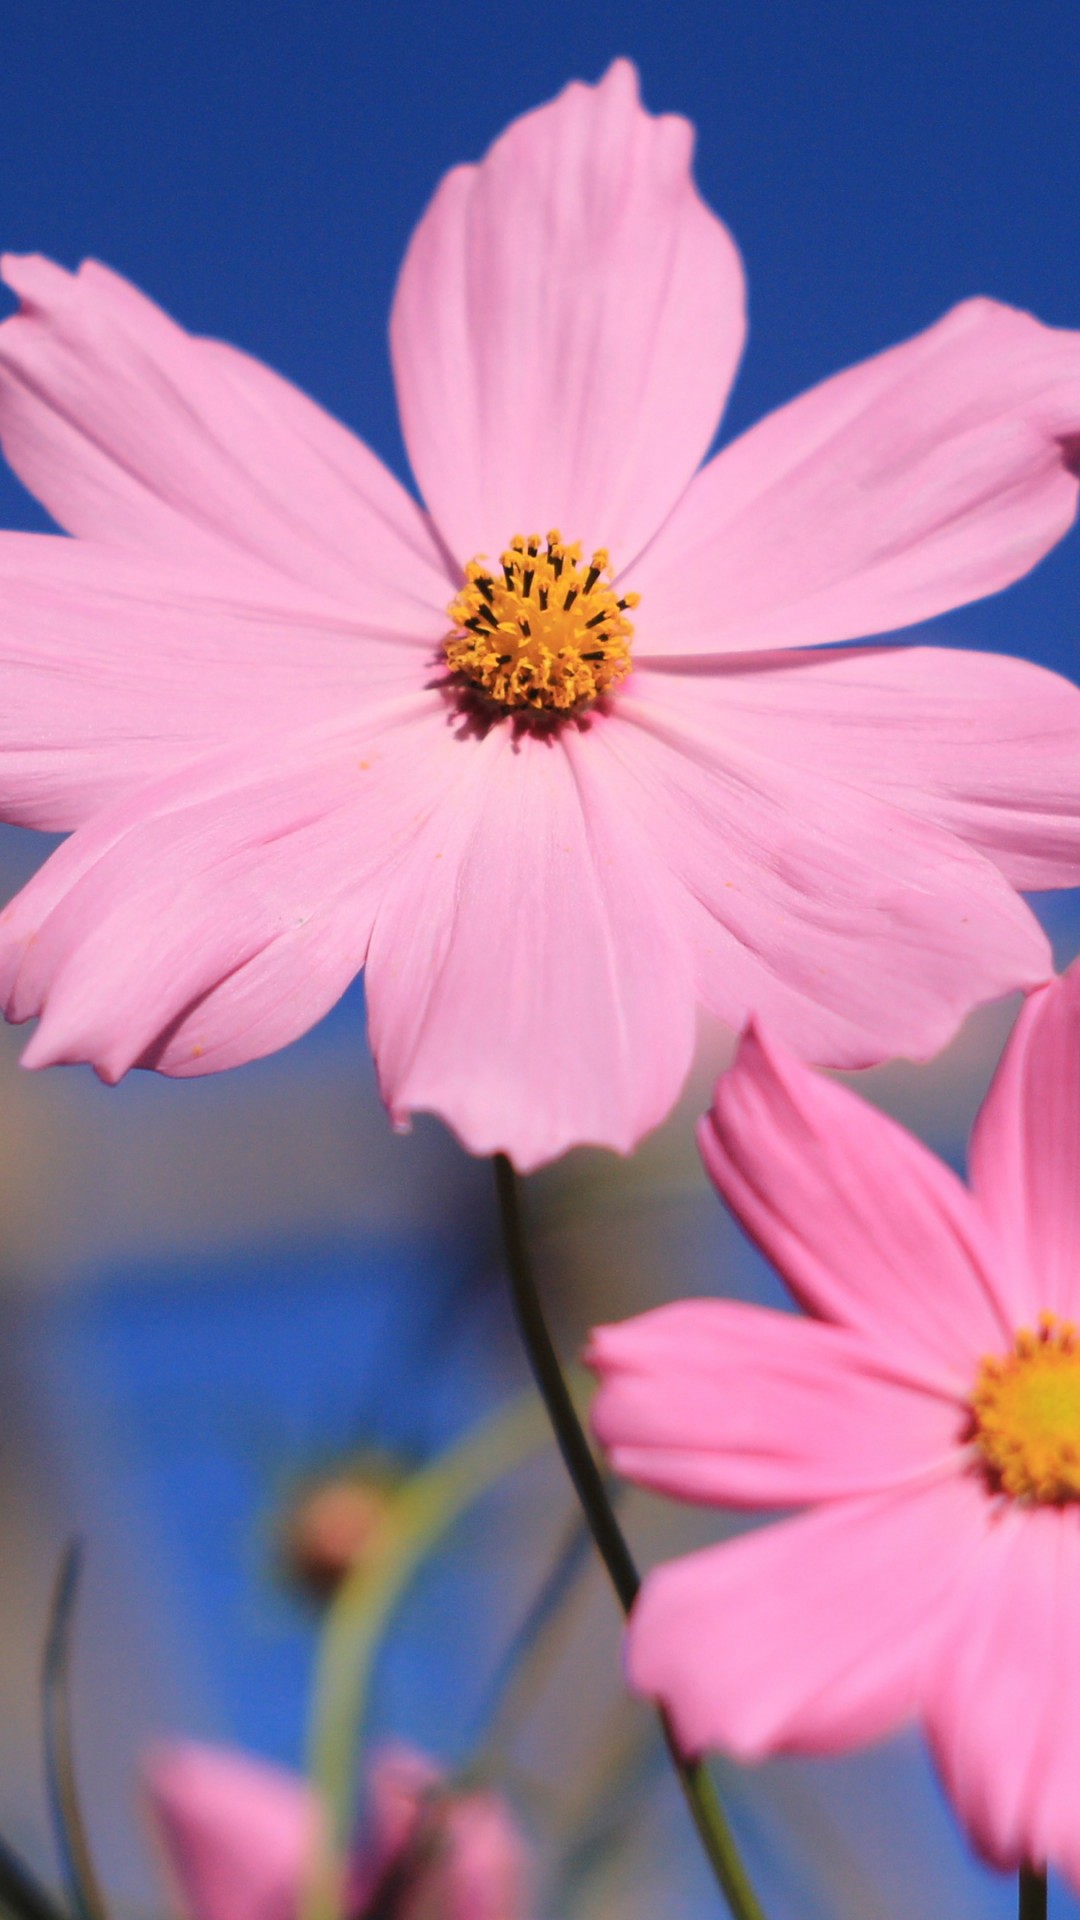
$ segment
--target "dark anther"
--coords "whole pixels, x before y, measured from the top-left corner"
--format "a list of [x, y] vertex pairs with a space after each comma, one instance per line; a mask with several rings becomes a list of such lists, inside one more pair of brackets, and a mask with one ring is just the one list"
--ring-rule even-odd
[[487, 630], [478, 617], [474, 617], [466, 621], [464, 624], [466, 628], [479, 635], [485, 635]]
[[507, 589], [512, 591], [514, 586], [513, 575], [510, 565], [504, 562], [503, 567], [504, 576]]
[[618, 606], [620, 610], [624, 611], [629, 608], [630, 602], [625, 598], [618, 600]]
[[529, 622], [526, 618], [522, 618], [519, 623], [520, 629], [524, 636], [531, 637], [531, 630]]
[[526, 598], [530, 597], [531, 589], [534, 577], [534, 570], [531, 568], [525, 571], [523, 578], [523, 596]]
[[604, 660], [606, 656], [603, 650], [598, 650], [581, 653], [581, 658], [587, 661], [600, 662]]
[[485, 578], [477, 577], [475, 581], [475, 585], [490, 603], [493, 597], [493, 591], [491, 579]]
[[489, 607], [484, 604], [479, 611], [479, 617], [484, 620], [489, 628], [498, 630], [498, 621], [496, 617]]
[[573, 588], [568, 591], [564, 601], [564, 610], [569, 610], [572, 606], [578, 594], [578, 588]]
[[538, 598], [539, 604], [542, 610], [546, 610], [548, 606], [549, 589], [544, 586], [539, 589]]
[[590, 566], [586, 577], [584, 590], [587, 594], [591, 591], [600, 575], [601, 569], [595, 566]]
[[607, 617], [606, 611], [601, 611], [592, 617], [586, 624], [586, 628], [592, 628], [601, 624]]

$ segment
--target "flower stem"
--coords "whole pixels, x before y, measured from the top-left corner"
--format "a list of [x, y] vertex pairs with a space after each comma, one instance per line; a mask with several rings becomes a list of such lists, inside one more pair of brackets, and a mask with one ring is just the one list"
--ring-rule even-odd
[[[575, 1410], [540, 1305], [523, 1221], [519, 1180], [509, 1160], [499, 1153], [493, 1161], [505, 1257], [515, 1314], [534, 1378], [550, 1419], [562, 1456], [592, 1535], [624, 1613], [628, 1613], [640, 1587], [640, 1575], [615, 1516], [603, 1478]], [[688, 1762], [680, 1753], [667, 1715], [660, 1714], [666, 1744], [701, 1842], [734, 1920], [765, 1920], [703, 1761]]]
[[1018, 1880], [1018, 1920], [1047, 1920], [1048, 1906], [1047, 1878], [1045, 1872], [1026, 1866], [1020, 1869]]

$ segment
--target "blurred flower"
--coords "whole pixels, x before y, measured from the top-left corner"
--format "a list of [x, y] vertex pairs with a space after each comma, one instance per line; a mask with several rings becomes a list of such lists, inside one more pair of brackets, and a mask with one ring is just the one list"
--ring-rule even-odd
[[736, 1025], [754, 1011], [804, 1057], [844, 1065], [938, 1049], [973, 1003], [1047, 977], [1047, 942], [1013, 888], [1072, 884], [1080, 875], [1075, 785], [1080, 697], [1057, 677], [1012, 660], [931, 649], [789, 652], [905, 626], [1008, 584], [1058, 540], [1074, 515], [1080, 423], [1080, 338], [984, 300], [961, 305], [923, 335], [825, 383], [770, 417], [702, 468], [744, 341], [743, 278], [733, 241], [693, 188], [689, 124], [641, 110], [632, 67], [620, 60], [596, 88], [576, 84], [505, 131], [482, 163], [450, 172], [411, 240], [390, 327], [404, 433], [427, 513], [361, 444], [287, 383], [229, 346], [188, 336], [133, 288], [93, 262], [73, 276], [39, 257], [6, 261], [21, 311], [0, 328], [0, 432], [13, 467], [76, 541], [9, 534], [1, 539], [0, 738], [5, 818], [74, 833], [6, 912], [0, 943], [0, 993], [11, 1020], [42, 1016], [25, 1064], [88, 1060], [110, 1081], [138, 1063], [180, 1076], [217, 1071], [280, 1047], [318, 1020], [365, 964], [372, 1043], [391, 1112], [438, 1111], [475, 1153], [502, 1148], [527, 1169], [584, 1140], [627, 1149], [672, 1106], [692, 1055], [696, 1003]]
[[648, 1577], [629, 1632], [631, 1682], [668, 1705], [687, 1750], [722, 1747], [747, 1760], [777, 1752], [839, 1752], [921, 1717], [948, 1791], [982, 1852], [999, 1867], [1056, 1862], [1080, 1887], [1080, 1841], [1075, 1802], [1080, 1740], [1080, 1344], [1073, 1318], [1080, 1312], [1080, 970], [1028, 999], [972, 1136], [972, 1191], [890, 1119], [749, 1035], [701, 1130], [702, 1154], [718, 1188], [813, 1319], [715, 1300], [678, 1303], [594, 1334], [590, 1356], [602, 1379], [594, 1425], [617, 1470], [646, 1485], [693, 1501], [815, 1510], [660, 1568]]
[[[152, 1815], [187, 1920], [294, 1920], [318, 1837], [317, 1807], [312, 1791], [301, 1777], [232, 1749], [183, 1743], [160, 1747], [146, 1766], [146, 1784]], [[458, 1791], [446, 1786], [438, 1769], [413, 1750], [399, 1745], [377, 1754], [370, 1775], [370, 1816], [366, 1839], [351, 1865], [348, 1911], [357, 1920], [370, 1913], [380, 1920], [526, 1920], [527, 1850], [504, 1802], [489, 1790]]]
[[282, 1532], [282, 1557], [286, 1569], [299, 1585], [320, 1598], [329, 1597], [356, 1564], [377, 1549], [395, 1484], [389, 1472], [375, 1473], [342, 1472], [305, 1487], [290, 1508]]

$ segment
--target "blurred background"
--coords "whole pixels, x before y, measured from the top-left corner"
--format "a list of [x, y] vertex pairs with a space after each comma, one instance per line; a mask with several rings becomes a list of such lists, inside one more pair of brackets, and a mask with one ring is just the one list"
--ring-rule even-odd
[[[276, 366], [354, 427], [405, 478], [384, 336], [395, 275], [408, 234], [445, 168], [479, 155], [509, 118], [625, 52], [639, 63], [646, 105], [695, 120], [700, 189], [732, 227], [748, 265], [752, 332], [723, 436], [825, 375], [924, 326], [960, 297], [989, 292], [1061, 325], [1080, 326], [1080, 219], [1075, 126], [1080, 20], [1074, 0], [771, 4], [758, 0], [552, 1], [539, 13], [490, 4], [311, 0], [305, 4], [56, 2], [7, 8], [0, 65], [0, 245], [76, 262], [92, 253], [131, 277], [191, 329], [229, 338]], [[0, 1826], [49, 1877], [54, 1871], [40, 1779], [37, 1667], [55, 1562], [73, 1532], [88, 1543], [75, 1692], [79, 1753], [93, 1838], [117, 1913], [150, 1916], [165, 1905], [138, 1819], [136, 1768], [148, 1738], [176, 1734], [228, 1740], [300, 1765], [319, 1609], [305, 1514], [324, 1481], [397, 1474], [423, 1463], [525, 1383], [501, 1297], [488, 1176], [433, 1122], [394, 1137], [375, 1096], [358, 987], [317, 1031], [279, 1057], [214, 1081], [169, 1083], [140, 1075], [109, 1091], [80, 1069], [20, 1074], [18, 1034], [0, 1035]], [[545, 1867], [537, 1920], [712, 1913], [680, 1809], [666, 1791], [645, 1717], [621, 1701], [615, 1612], [598, 1578], [582, 1581], [542, 1676], [515, 1704], [505, 1760]], [[1007, 1915], [1014, 1891], [967, 1860], [913, 1737], [854, 1762], [778, 1766], [727, 1783], [774, 1920]], [[567, 1354], [592, 1324], [678, 1293], [718, 1290], [775, 1300], [775, 1284], [720, 1212], [694, 1157], [690, 1127], [729, 1042], [710, 1031], [682, 1110], [630, 1163], [579, 1153], [535, 1180], [532, 1201], [546, 1284]], [[464, 1519], [409, 1592], [377, 1668], [371, 1721], [456, 1764], [473, 1754], [499, 1660], [572, 1522], [560, 1474], [543, 1459]], [[1080, 540], [1075, 535], [1009, 594], [938, 623], [935, 640], [1010, 650], [1080, 675]], [[885, 1068], [860, 1084], [955, 1161], [1012, 1014], [986, 1009], [933, 1066]], [[646, 1559], [703, 1534], [700, 1523], [641, 1499], [626, 1515]], [[41, 837], [2, 830], [0, 893], [14, 893], [47, 850]], [[1061, 895], [1040, 906], [1063, 965], [1080, 947], [1077, 903]], [[0, 471], [0, 524], [34, 530], [48, 523], [10, 475]]]

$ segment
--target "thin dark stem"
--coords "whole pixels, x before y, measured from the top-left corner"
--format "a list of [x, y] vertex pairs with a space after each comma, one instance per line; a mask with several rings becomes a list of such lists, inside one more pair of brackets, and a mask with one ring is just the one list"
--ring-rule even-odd
[[[536, 1383], [548, 1413], [561, 1452], [593, 1538], [624, 1613], [628, 1613], [640, 1588], [640, 1575], [619, 1526], [601, 1474], [575, 1410], [540, 1306], [522, 1215], [519, 1182], [510, 1161], [501, 1153], [493, 1159], [505, 1256], [517, 1322]], [[704, 1763], [686, 1761], [679, 1751], [667, 1716], [660, 1714], [665, 1741], [702, 1844], [734, 1920], [764, 1920]]]
[[19, 1856], [0, 1837], [0, 1910], [6, 1915], [17, 1916], [17, 1920], [69, 1920], [64, 1910], [40, 1884]]
[[640, 1588], [640, 1577], [612, 1510], [600, 1471], [578, 1419], [541, 1309], [534, 1281], [522, 1217], [517, 1177], [507, 1157], [497, 1154], [494, 1164], [504, 1244], [516, 1317], [537, 1386], [544, 1401], [561, 1452], [597, 1548], [606, 1567], [623, 1611], [628, 1612]]
[[1025, 1866], [1020, 1869], [1018, 1880], [1018, 1920], [1047, 1920], [1048, 1910], [1047, 1878], [1045, 1871]]
[[56, 1838], [67, 1885], [68, 1897], [78, 1920], [108, 1920], [108, 1914], [94, 1868], [81, 1810], [73, 1756], [68, 1681], [71, 1629], [79, 1581], [82, 1548], [75, 1541], [66, 1548], [58, 1571], [46, 1640], [42, 1678], [42, 1696], [46, 1778]]

